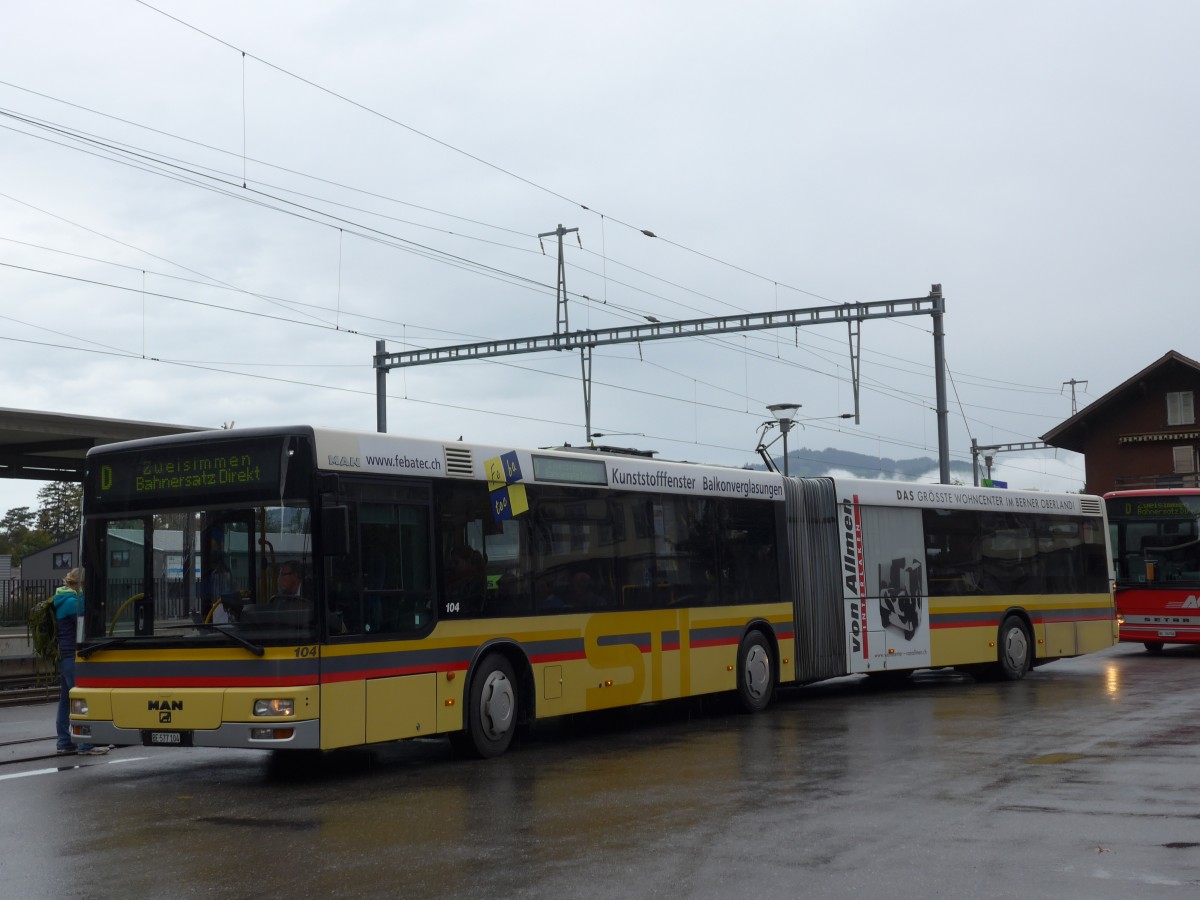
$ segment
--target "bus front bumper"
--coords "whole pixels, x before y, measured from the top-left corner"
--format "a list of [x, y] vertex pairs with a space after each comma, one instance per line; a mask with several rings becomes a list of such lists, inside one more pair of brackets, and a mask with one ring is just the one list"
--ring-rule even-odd
[[80, 743], [177, 747], [204, 747], [250, 749], [320, 749], [320, 720], [288, 722], [242, 722], [224, 723], [214, 729], [194, 730], [164, 730], [120, 728], [111, 721], [94, 721], [73, 718], [69, 724], [73, 740]]

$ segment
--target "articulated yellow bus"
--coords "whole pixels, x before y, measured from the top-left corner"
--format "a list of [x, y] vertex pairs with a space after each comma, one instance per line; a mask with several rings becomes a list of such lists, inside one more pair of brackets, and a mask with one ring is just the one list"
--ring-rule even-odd
[[444, 733], [466, 753], [487, 757], [505, 752], [519, 725], [554, 716], [730, 691], [748, 712], [766, 708], [779, 684], [800, 684], [848, 674], [891, 675], [929, 667], [966, 667], [980, 675], [1018, 679], [1038, 664], [1111, 646], [1116, 639], [1105, 509], [1098, 497], [821, 478], [658, 461], [644, 454], [572, 449], [528, 450], [304, 427], [215, 431], [108, 445], [88, 453], [84, 483], [86, 607], [70, 724], [78, 741], [159, 746], [334, 749]]

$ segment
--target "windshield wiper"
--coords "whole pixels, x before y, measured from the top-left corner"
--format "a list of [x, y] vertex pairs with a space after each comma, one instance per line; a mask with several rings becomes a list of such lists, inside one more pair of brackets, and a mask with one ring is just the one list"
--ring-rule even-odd
[[[233, 641], [241, 645], [257, 656], [263, 656], [265, 652], [263, 648], [236, 634], [226, 630], [227, 626], [223, 624], [205, 623], [194, 623], [187, 625], [173, 627], [184, 628], [205, 628], [216, 631]], [[100, 641], [94, 644], [78, 647], [76, 653], [81, 658], [86, 658], [96, 651], [124, 644], [132, 638], [123, 636]]]
[[76, 655], [85, 659], [93, 653], [99, 650], [122, 644], [130, 639], [127, 637], [116, 637], [93, 644], [85, 646], [78, 647], [76, 651]]
[[226, 630], [229, 626], [222, 623], [194, 623], [189, 625], [178, 627], [185, 628], [204, 628], [216, 631], [233, 641], [241, 645], [257, 656], [263, 656], [265, 651], [263, 647], [255, 644], [239, 635], [228, 630]]

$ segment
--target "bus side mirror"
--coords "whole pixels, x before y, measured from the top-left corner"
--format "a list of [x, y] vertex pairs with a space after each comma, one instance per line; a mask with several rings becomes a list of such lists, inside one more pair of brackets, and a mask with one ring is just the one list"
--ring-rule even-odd
[[349, 554], [349, 511], [347, 505], [323, 507], [321, 513], [321, 531], [323, 554], [328, 557], [342, 557]]

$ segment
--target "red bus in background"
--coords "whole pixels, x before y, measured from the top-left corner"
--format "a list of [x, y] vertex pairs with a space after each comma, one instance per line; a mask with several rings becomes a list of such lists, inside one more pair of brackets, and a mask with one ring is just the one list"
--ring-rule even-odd
[[1169, 643], [1200, 643], [1200, 489], [1182, 488], [1174, 489], [1120, 491], [1105, 494], [1116, 578], [1116, 599], [1120, 642], [1142, 642], [1148, 651], [1158, 653]]

